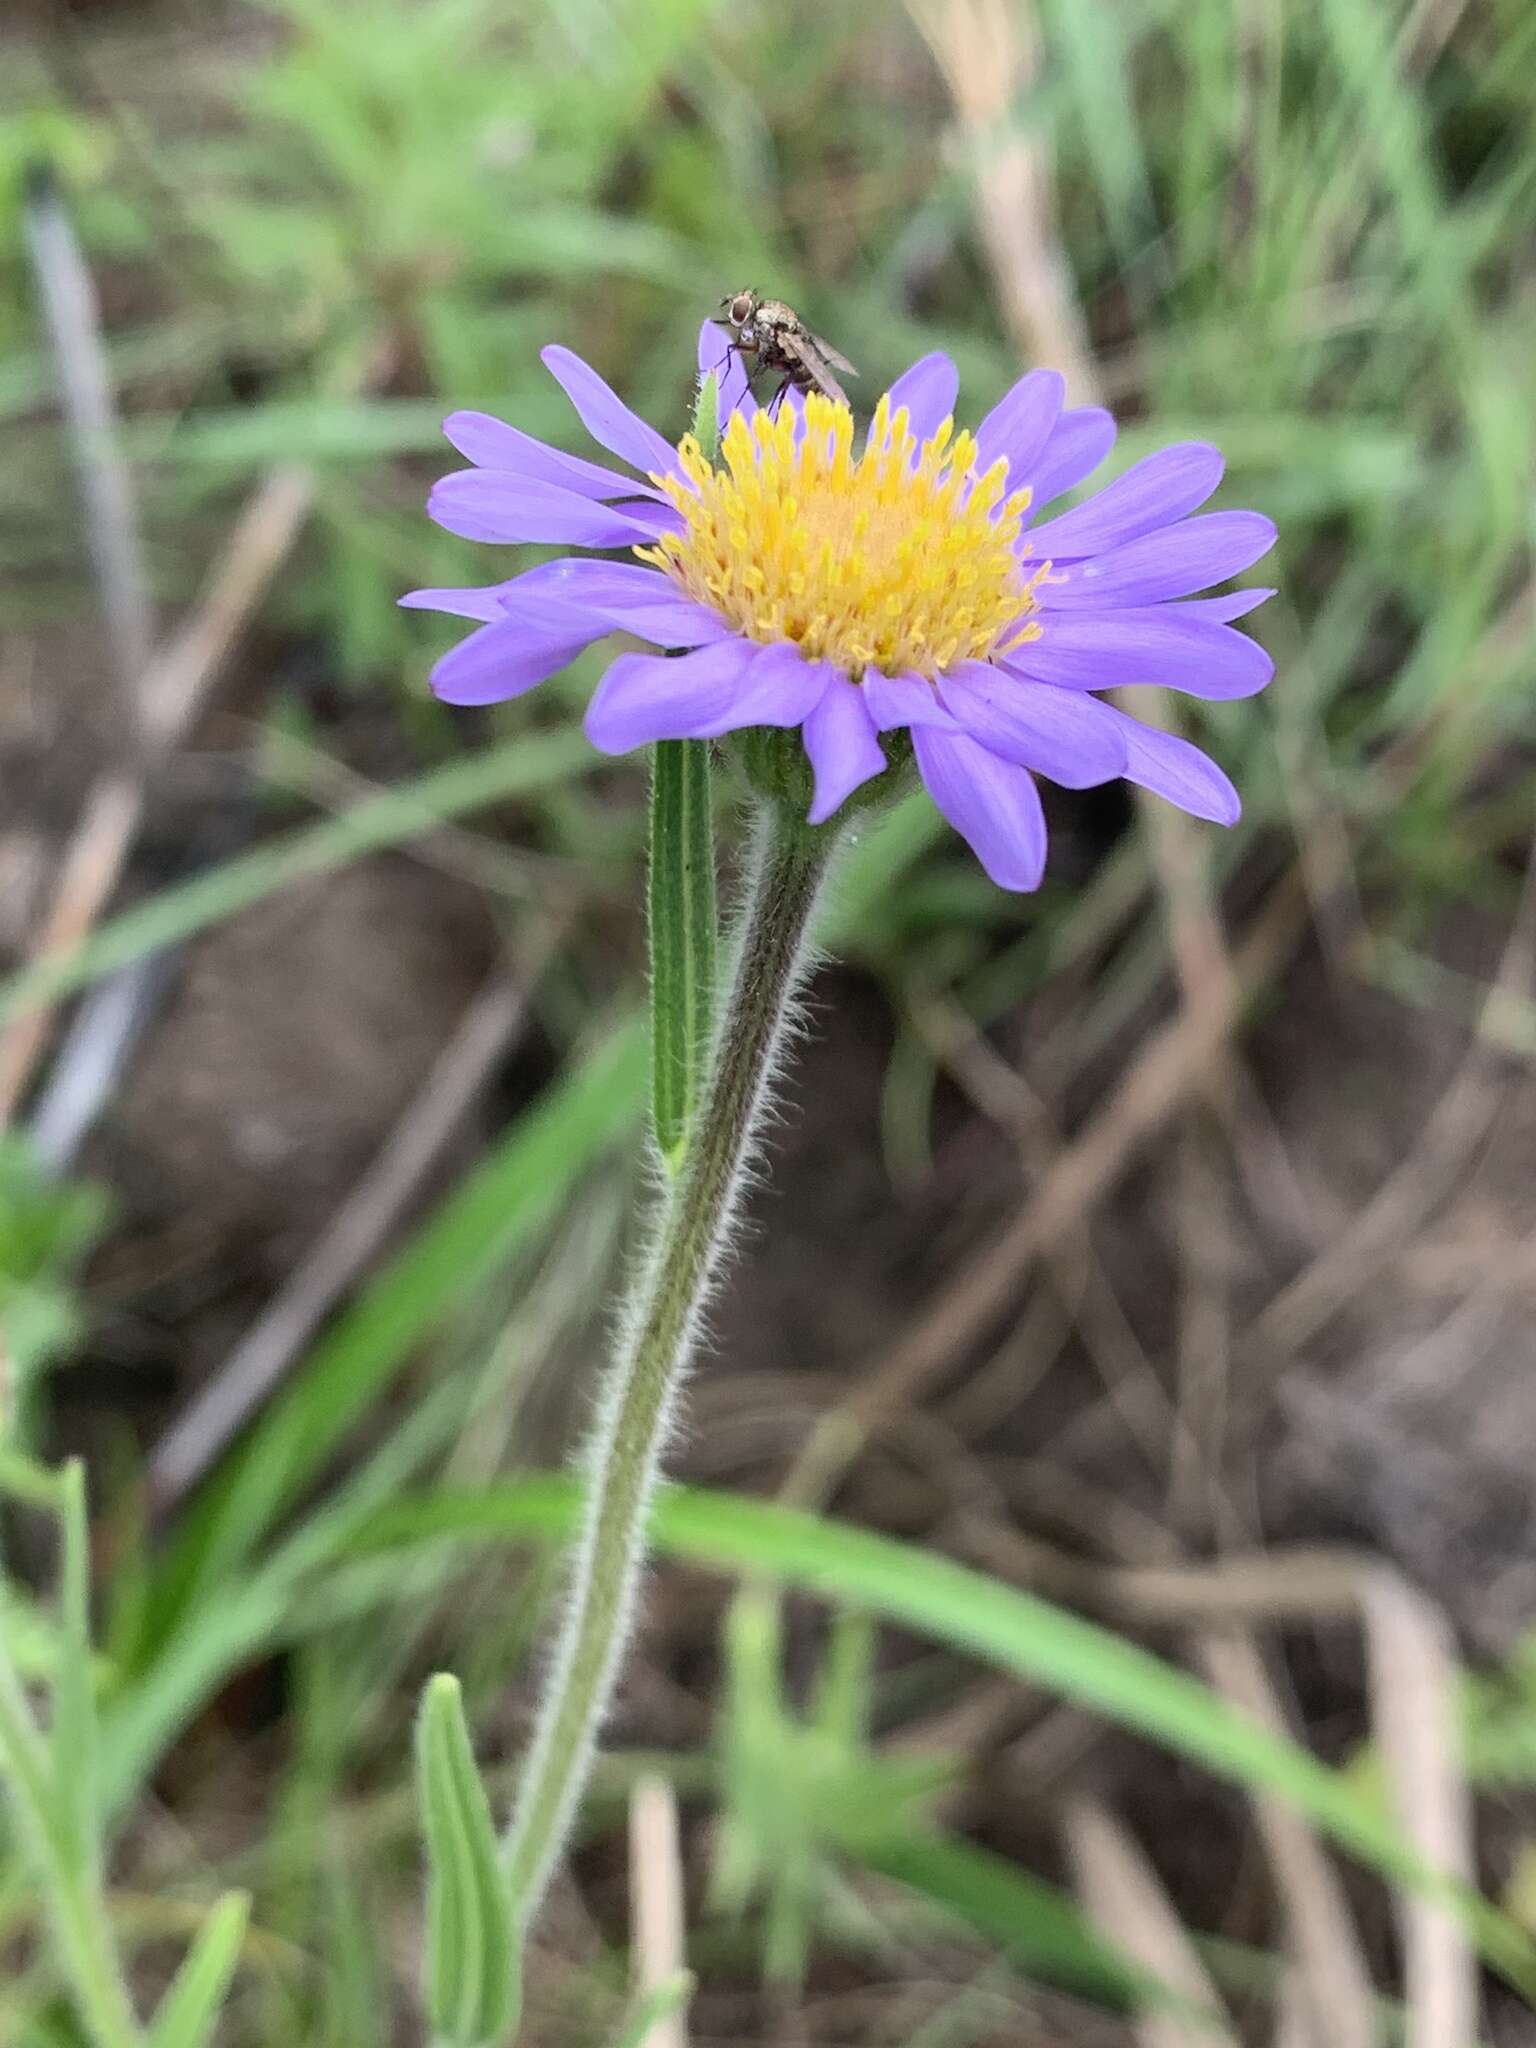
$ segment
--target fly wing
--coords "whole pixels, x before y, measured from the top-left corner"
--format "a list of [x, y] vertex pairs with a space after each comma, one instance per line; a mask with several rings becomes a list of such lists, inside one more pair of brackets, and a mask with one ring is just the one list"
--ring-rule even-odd
[[821, 337], [816, 335], [810, 335], [811, 342], [828, 363], [845, 374], [855, 376], [860, 374], [856, 367], [842, 354]]
[[778, 344], [784, 355], [797, 365], [823, 394], [837, 403], [847, 406], [850, 402], [832, 370], [832, 359], [849, 374], [857, 374], [845, 359], [829, 350], [814, 336], [804, 329], [785, 332], [777, 337]]

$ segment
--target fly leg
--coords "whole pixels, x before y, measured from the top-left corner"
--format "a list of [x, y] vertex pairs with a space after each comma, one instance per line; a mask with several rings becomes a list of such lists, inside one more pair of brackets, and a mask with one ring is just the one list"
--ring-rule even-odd
[[728, 341], [723, 354], [704, 374], [715, 373], [723, 389], [725, 372], [733, 359], [741, 365], [744, 373], [746, 389], [750, 392], [754, 369], [748, 360], [748, 353], [736, 341]]

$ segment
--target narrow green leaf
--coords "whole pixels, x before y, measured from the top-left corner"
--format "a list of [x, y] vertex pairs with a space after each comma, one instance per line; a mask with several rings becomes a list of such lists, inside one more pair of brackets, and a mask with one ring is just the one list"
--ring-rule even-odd
[[195, 1592], [215, 1585], [243, 1559], [440, 1320], [551, 1218], [580, 1175], [604, 1149], [630, 1130], [642, 1097], [644, 1048], [638, 1026], [626, 1022], [532, 1106], [320, 1340], [288, 1390], [256, 1426], [184, 1520], [161, 1577], [160, 1627], [181, 1613]]
[[725, 1663], [724, 1707], [720, 1719], [723, 1809], [710, 1877], [710, 1900], [728, 1916], [740, 1915], [766, 1879], [764, 1845], [782, 1838], [777, 1822], [785, 1814], [785, 1783], [794, 1731], [782, 1690], [782, 1602], [776, 1589], [751, 1580], [739, 1588], [728, 1609], [722, 1634]]
[[701, 378], [696, 396], [692, 428], [693, 436], [707, 460], [713, 465], [717, 462], [721, 435], [721, 424], [719, 413], [720, 379], [712, 369]]
[[[1237, 1783], [1277, 1793], [1363, 1863], [1390, 1881], [1440, 1899], [1459, 1913], [1486, 1958], [1517, 1990], [1536, 1996], [1536, 1942], [1470, 1887], [1426, 1865], [1396, 1828], [1339, 1773], [1235, 1709], [1196, 1679], [1108, 1629], [946, 1558], [868, 1531], [769, 1503], [680, 1487], [663, 1487], [656, 1497], [650, 1534], [657, 1549], [701, 1563], [771, 1576], [825, 1598], [867, 1608], [1076, 1701]], [[579, 1489], [573, 1480], [551, 1476], [472, 1491], [440, 1493], [383, 1510], [354, 1546], [361, 1550], [444, 1538], [569, 1536], [581, 1509]]]
[[690, 1972], [679, 1972], [636, 2000], [613, 2044], [613, 2048], [650, 2048], [650, 2037], [658, 2025], [683, 2011], [691, 1998], [696, 1983]]
[[176, 943], [301, 878], [332, 870], [371, 852], [406, 841], [441, 822], [511, 795], [532, 792], [574, 776], [594, 757], [580, 733], [522, 736], [505, 746], [465, 758], [360, 803], [337, 818], [300, 829], [158, 895], [106, 923], [75, 950], [40, 961], [0, 985], [0, 1024], [55, 1000], [167, 944]]
[[690, 1122], [699, 1098], [713, 1033], [717, 917], [707, 742], [694, 740], [661, 741], [654, 746], [650, 818], [649, 917], [652, 1047], [652, 1110], [655, 1141], [669, 1173], [676, 1173], [684, 1155]]
[[89, 1606], [90, 1594], [89, 1526], [83, 1461], [74, 1458], [62, 1469], [60, 1491], [62, 1527], [61, 1628], [54, 1688], [50, 1751], [58, 1822], [80, 1871], [91, 1867], [96, 1857], [97, 1723]]
[[1002, 1857], [955, 1837], [909, 1833], [883, 1835], [860, 1847], [859, 1860], [871, 1870], [897, 1882], [959, 1918], [1002, 1950], [1014, 1964], [1032, 1976], [1125, 2007], [1136, 2003], [1164, 2008], [1176, 2002], [1174, 1993], [1101, 1936], [1070, 1897]]
[[852, 1753], [866, 1740], [877, 1644], [873, 1617], [857, 1609], [840, 1608], [832, 1617], [826, 1654], [818, 1678], [811, 1717], [813, 1725], [833, 1742]]
[[1121, 261], [1129, 266], [1143, 256], [1155, 215], [1132, 83], [1132, 57], [1138, 24], [1131, 10], [1083, 8], [1072, 0], [1049, 0], [1050, 44], [1080, 115], [1082, 140], [1098, 181], [1109, 236]]
[[25, 1454], [7, 1442], [0, 1442], [0, 1496], [34, 1508], [56, 1511], [60, 1504], [61, 1479], [58, 1471]]
[[239, 1959], [249, 1917], [250, 1901], [248, 1893], [233, 1892], [221, 1897], [200, 1927], [152, 2022], [147, 2048], [208, 2048]]
[[440, 1672], [425, 1687], [416, 1733], [417, 1785], [427, 1852], [428, 1876], [424, 1999], [435, 2036], [456, 2048], [494, 2048], [513, 2030], [519, 2005], [518, 1959], [513, 1934], [513, 1916], [500, 1861], [496, 1830], [475, 1761], [457, 1678]]

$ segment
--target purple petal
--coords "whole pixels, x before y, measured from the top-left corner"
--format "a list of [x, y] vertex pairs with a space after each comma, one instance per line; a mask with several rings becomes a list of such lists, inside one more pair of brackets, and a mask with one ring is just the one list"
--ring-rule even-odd
[[726, 730], [756, 649], [746, 642], [730, 640], [678, 658], [634, 654], [621, 656], [611, 664], [595, 691], [583, 722], [587, 736], [600, 751], [616, 755], [660, 739], [714, 736]]
[[867, 707], [877, 731], [882, 732], [924, 724], [948, 730], [956, 730], [956, 722], [945, 709], [932, 681], [911, 672], [891, 677], [871, 668], [865, 672], [861, 685]]
[[1014, 470], [1009, 477], [1011, 491], [1028, 484], [1033, 494], [1033, 506], [1036, 511], [1085, 479], [1108, 456], [1116, 437], [1116, 425], [1111, 415], [1101, 408], [1089, 407], [1064, 412], [1060, 416], [1033, 471], [1025, 476]]
[[887, 764], [860, 686], [834, 670], [816, 705], [803, 722], [803, 740], [814, 771], [814, 796], [807, 822], [820, 825], [835, 813], [851, 792], [884, 770]]
[[1039, 797], [1029, 771], [1006, 762], [970, 738], [918, 726], [912, 736], [921, 776], [939, 811], [973, 848], [990, 878], [1002, 888], [1024, 891], [1036, 889], [1043, 875], [1046, 849], [1046, 828]]
[[944, 702], [970, 736], [1006, 760], [1031, 769], [1068, 788], [1087, 788], [1115, 779], [1126, 771], [1126, 747], [1115, 718], [1097, 699], [1084, 693], [1030, 682], [985, 663], [967, 661], [943, 677], [939, 688]]
[[714, 612], [678, 594], [673, 600], [630, 604], [616, 602], [592, 608], [602, 613], [611, 628], [623, 630], [665, 649], [691, 649], [734, 637], [734, 629]]
[[984, 473], [1000, 456], [1007, 459], [1012, 477], [1022, 481], [1041, 456], [1062, 411], [1066, 387], [1064, 376], [1054, 370], [1036, 369], [1023, 376], [985, 416], [976, 431], [978, 473]]
[[1111, 706], [1104, 706], [1120, 724], [1127, 754], [1126, 779], [1165, 798], [1193, 815], [1223, 825], [1236, 824], [1242, 808], [1237, 791], [1225, 773], [1206, 754], [1183, 738], [1147, 727]]
[[475, 587], [427, 587], [404, 594], [396, 601], [401, 608], [422, 609], [488, 622], [502, 618], [504, 611], [502, 596], [512, 585], [499, 583], [491, 586]]
[[1225, 623], [1245, 616], [1277, 593], [1274, 587], [1250, 587], [1217, 596], [1185, 600], [1163, 605], [1160, 609], [1167, 615]]
[[749, 422], [758, 407], [750, 389], [748, 373], [741, 353], [735, 346], [729, 331], [712, 320], [705, 320], [701, 326], [698, 344], [698, 366], [700, 379], [713, 371], [719, 379], [719, 423], [722, 430], [733, 412], [740, 411]]
[[540, 358], [562, 386], [594, 441], [646, 473], [674, 473], [678, 460], [677, 450], [624, 403], [605, 381], [579, 357], [564, 347], [553, 345], [542, 350]]
[[729, 636], [732, 630], [714, 611], [692, 600], [664, 573], [637, 565], [568, 556], [533, 568], [502, 588], [504, 607], [558, 606], [597, 614], [611, 627], [636, 634], [666, 648], [691, 648]]
[[442, 701], [459, 706], [484, 705], [516, 697], [557, 671], [607, 630], [601, 620], [551, 622], [541, 630], [518, 618], [485, 625], [454, 648], [436, 664], [429, 679], [434, 692]]
[[738, 696], [735, 715], [726, 731], [758, 725], [789, 727], [806, 720], [839, 673], [830, 663], [806, 660], [798, 646], [788, 641], [760, 648]]
[[598, 500], [642, 496], [655, 499], [659, 494], [653, 485], [552, 448], [494, 416], [474, 411], [457, 411], [445, 419], [443, 431], [451, 444], [475, 466], [537, 479]]
[[1167, 615], [1167, 608], [1155, 607], [1096, 616], [1052, 614], [1040, 637], [1001, 657], [1005, 666], [1017, 673], [1070, 689], [1096, 690], [1135, 684], [1154, 684], [1213, 699], [1240, 698], [1261, 691], [1273, 674], [1273, 660], [1258, 643], [1222, 624]]
[[621, 562], [581, 556], [564, 556], [531, 567], [502, 587], [509, 596], [551, 599], [570, 606], [596, 606], [623, 601], [644, 602], [650, 597], [677, 596], [678, 588], [662, 571], [633, 562]]
[[502, 543], [542, 542], [602, 548], [652, 542], [662, 531], [675, 531], [683, 522], [672, 508], [635, 508], [626, 512], [600, 505], [573, 491], [500, 471], [474, 469], [450, 474], [434, 485], [428, 500], [428, 514], [446, 530], [472, 540]]
[[887, 393], [892, 419], [900, 408], [906, 407], [911, 429], [919, 444], [929, 438], [946, 418], [952, 417], [959, 389], [958, 371], [949, 357], [941, 351], [935, 351], [923, 357], [896, 380]]
[[1141, 460], [1083, 504], [1032, 530], [1029, 539], [1036, 558], [1069, 561], [1111, 549], [1179, 520], [1205, 502], [1218, 485], [1224, 466], [1220, 451], [1208, 444], [1193, 442], [1173, 445]]
[[594, 695], [585, 720], [586, 735], [602, 751], [615, 754], [663, 738], [711, 738], [752, 725], [795, 726], [802, 722], [827, 687], [828, 672], [804, 661], [788, 642], [767, 649], [735, 636], [676, 658], [628, 654], [613, 662]]
[[1257, 512], [1230, 510], [1186, 519], [1055, 573], [1038, 589], [1041, 604], [1053, 609], [1112, 608], [1144, 605], [1185, 596], [1246, 569], [1274, 545], [1277, 533], [1273, 522]]

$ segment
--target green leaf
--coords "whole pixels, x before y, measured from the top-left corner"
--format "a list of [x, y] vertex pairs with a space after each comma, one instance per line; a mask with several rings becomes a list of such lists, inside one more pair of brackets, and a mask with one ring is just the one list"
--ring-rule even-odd
[[340, 816], [294, 832], [169, 890], [107, 922], [75, 950], [39, 961], [0, 986], [0, 1024], [49, 1003], [165, 945], [178, 942], [302, 878], [333, 870], [368, 853], [408, 840], [445, 820], [514, 794], [526, 794], [572, 777], [594, 757], [580, 733], [521, 736], [504, 746], [458, 761], [362, 802]]
[[721, 1805], [709, 1895], [724, 1913], [738, 1916], [758, 1897], [763, 1973], [770, 1982], [799, 1986], [805, 1977], [818, 1930], [848, 1920], [841, 1866], [849, 1856], [859, 1860], [869, 1839], [907, 1835], [924, 1825], [920, 1812], [958, 1775], [955, 1761], [945, 1754], [880, 1754], [864, 1741], [874, 1624], [867, 1614], [844, 1610], [836, 1614], [811, 1716], [802, 1720], [790, 1707], [783, 1692], [782, 1598], [779, 1589], [750, 1578], [730, 1604], [723, 1635], [726, 1685], [718, 1736]]
[[696, 740], [659, 741], [654, 747], [650, 821], [649, 927], [652, 1041], [652, 1100], [654, 1137], [669, 1174], [681, 1166], [713, 1039], [717, 930], [708, 743]]
[[72, 1458], [61, 1472], [62, 1559], [61, 1625], [54, 1687], [50, 1753], [59, 1825], [79, 1870], [89, 1869], [96, 1861], [98, 1768], [96, 1698], [89, 1616], [90, 1576], [88, 1516], [83, 1462]]
[[871, 1616], [856, 1609], [840, 1609], [832, 1619], [826, 1655], [818, 1676], [811, 1721], [820, 1734], [850, 1753], [859, 1749], [866, 1739], [877, 1648], [875, 1628]]
[[514, 2027], [520, 2000], [512, 1910], [499, 1857], [496, 1830], [475, 1762], [457, 1678], [440, 1672], [424, 1688], [416, 1741], [417, 1786], [427, 1852], [428, 1882], [424, 1996], [431, 2025], [440, 2040], [457, 2048], [478, 2048], [501, 2043]]
[[1083, 141], [1097, 178], [1111, 239], [1121, 261], [1129, 266], [1142, 254], [1155, 216], [1148, 170], [1143, 156], [1132, 82], [1132, 53], [1136, 26], [1129, 10], [1083, 8], [1073, 0], [1050, 0], [1048, 15], [1052, 51], [1080, 113]]
[[711, 369], [701, 378], [696, 396], [692, 426], [693, 436], [710, 465], [717, 464], [722, 429], [719, 414], [720, 381], [717, 373]]
[[22, 1136], [0, 1132], [0, 1326], [4, 1332], [9, 1382], [0, 1389], [0, 1437], [14, 1445], [30, 1443], [34, 1430], [35, 1392], [41, 1370], [75, 1339], [82, 1319], [77, 1300], [75, 1274], [102, 1228], [107, 1204], [100, 1189], [60, 1183], [44, 1168]]
[[1175, 2002], [1174, 1994], [1096, 1932], [1076, 1903], [1056, 1888], [991, 1852], [954, 1837], [890, 1831], [860, 1846], [859, 1860], [869, 1869], [895, 1881], [957, 1917], [999, 1947], [1012, 1962], [1031, 1975], [1121, 2006], [1137, 2003], [1163, 2009]]
[[613, 2044], [613, 2048], [647, 2048], [653, 2031], [659, 2024], [685, 2010], [694, 1990], [695, 1980], [691, 1973], [682, 1970], [636, 1999]]
[[250, 1910], [249, 1894], [232, 1891], [221, 1898], [204, 1920], [152, 2023], [147, 2048], [208, 2048], [241, 1953]]
[[[1439, 1899], [1458, 1912], [1489, 1962], [1519, 1991], [1536, 1996], [1536, 1943], [1474, 1890], [1424, 1863], [1396, 1829], [1343, 1776], [1238, 1711], [1193, 1677], [1105, 1628], [950, 1560], [868, 1531], [771, 1504], [682, 1487], [666, 1487], [657, 1495], [650, 1534], [657, 1549], [701, 1563], [770, 1576], [822, 1597], [879, 1613], [1079, 1703], [1234, 1782], [1281, 1795], [1347, 1851], [1391, 1881]], [[438, 1493], [382, 1511], [362, 1532], [359, 1549], [480, 1536], [568, 1537], [576, 1525], [581, 1496], [574, 1482], [553, 1476], [474, 1491]]]
[[214, 1479], [206, 1498], [185, 1517], [161, 1580], [161, 1624], [229, 1576], [438, 1323], [547, 1221], [597, 1155], [630, 1130], [641, 1099], [644, 1049], [637, 1023], [626, 1023], [597, 1045], [511, 1127], [497, 1149], [480, 1163], [311, 1350], [303, 1370]]

